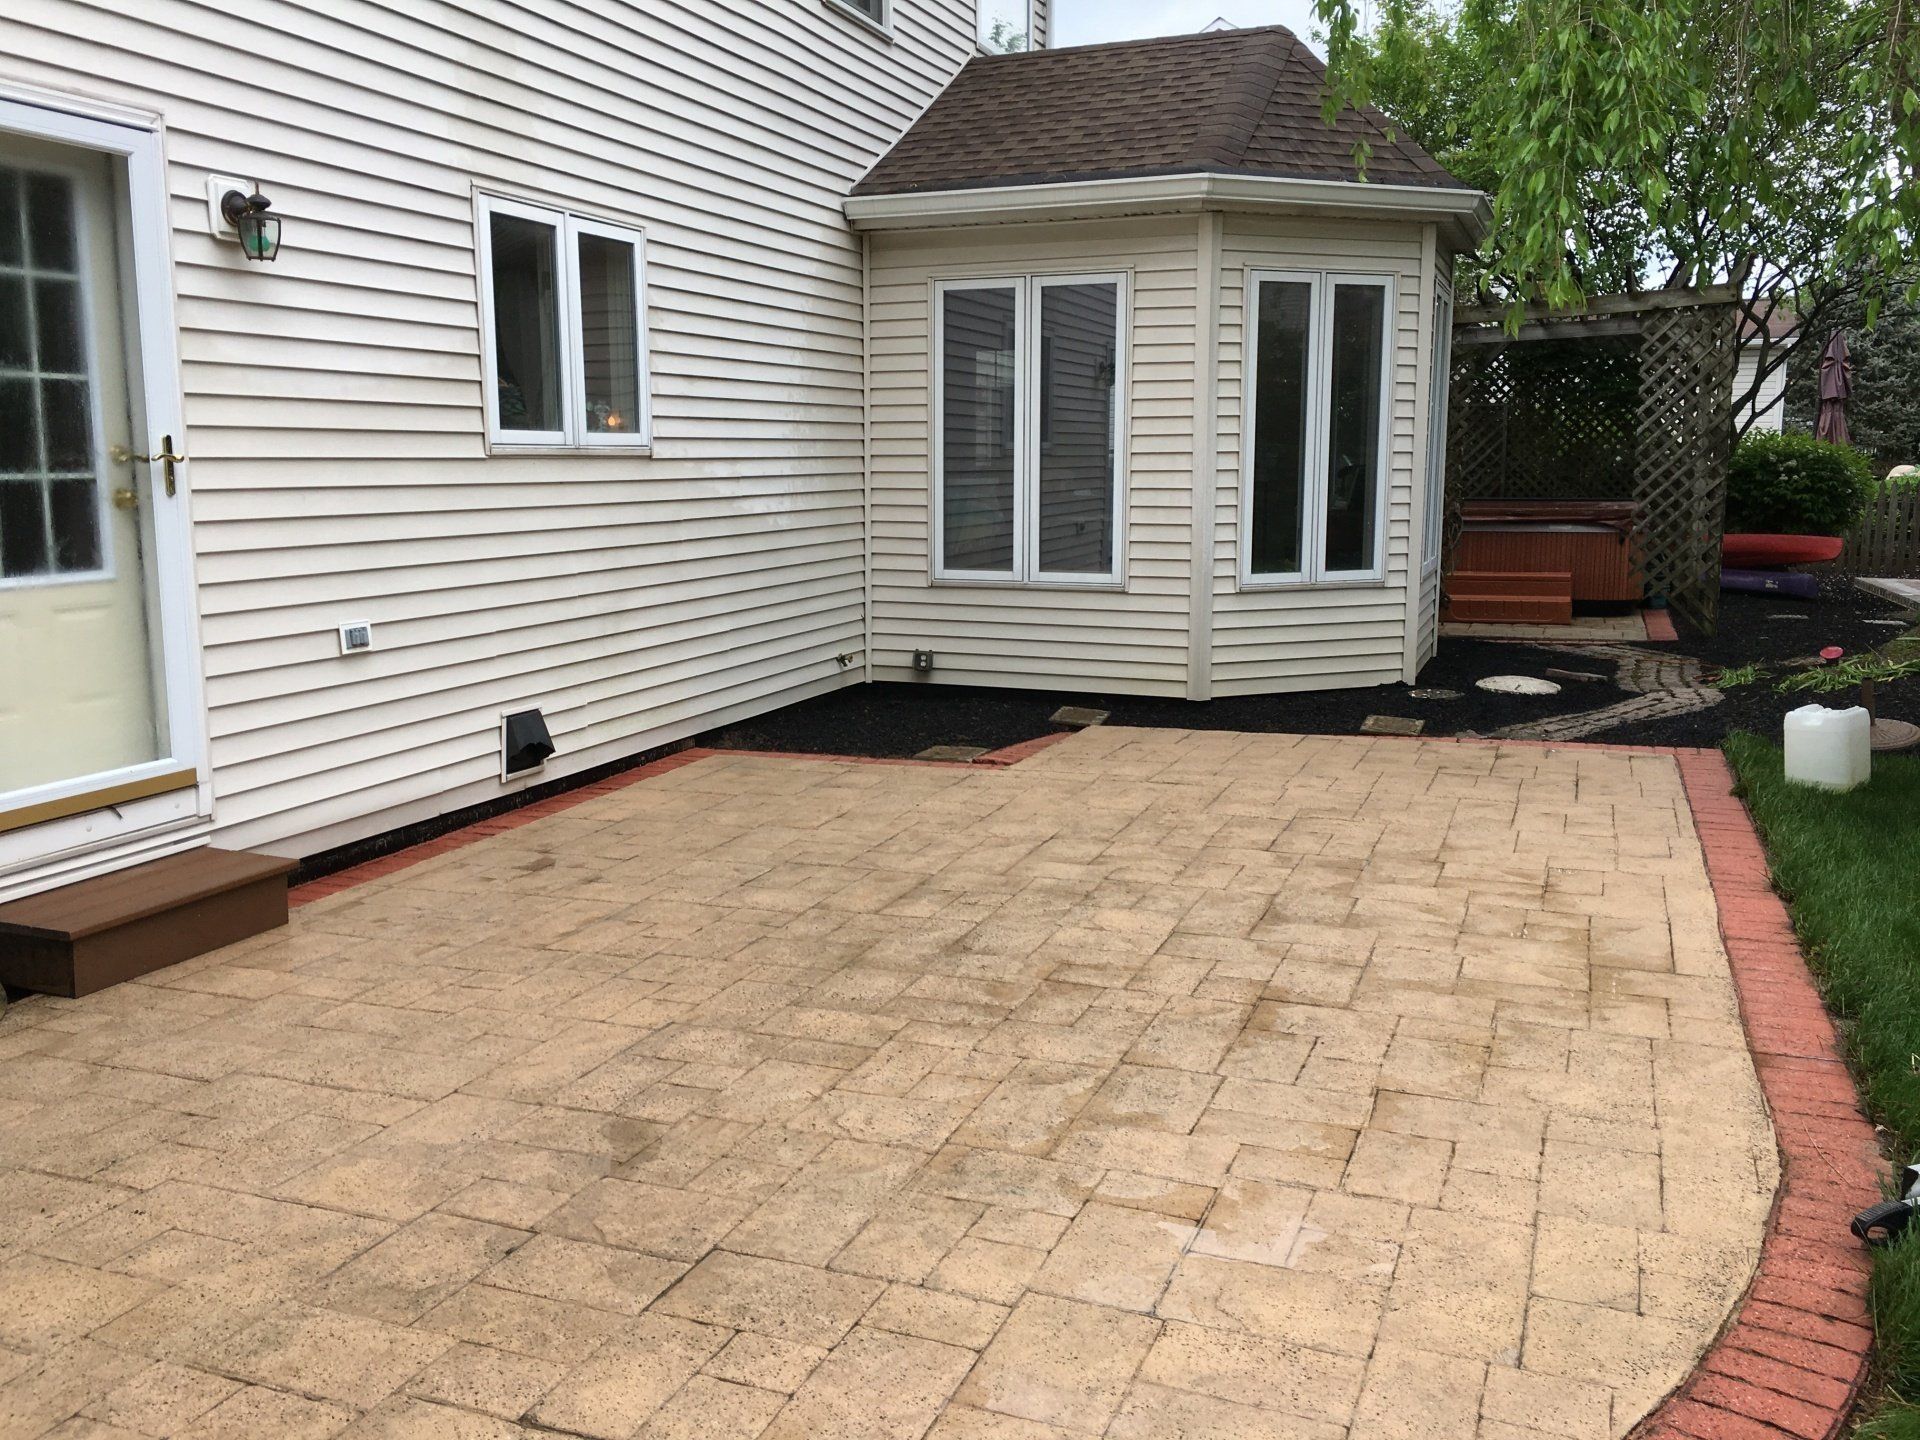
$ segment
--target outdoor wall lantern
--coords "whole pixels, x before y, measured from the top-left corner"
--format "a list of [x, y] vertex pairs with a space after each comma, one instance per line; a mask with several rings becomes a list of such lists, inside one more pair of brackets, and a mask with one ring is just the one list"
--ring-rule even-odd
[[252, 194], [244, 194], [238, 189], [227, 190], [220, 200], [220, 213], [236, 230], [244, 254], [249, 261], [271, 262], [276, 258], [280, 243], [281, 219], [267, 213], [272, 202], [261, 193], [256, 182]]

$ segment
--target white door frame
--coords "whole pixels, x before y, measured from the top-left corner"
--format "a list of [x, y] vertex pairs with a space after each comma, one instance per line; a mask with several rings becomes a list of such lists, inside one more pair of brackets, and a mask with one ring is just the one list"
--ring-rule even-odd
[[[169, 497], [156, 464], [149, 485], [158, 613], [149, 618], [161, 641], [168, 754], [151, 762], [39, 786], [0, 796], [0, 894], [30, 869], [132, 842], [158, 831], [203, 827], [212, 812], [192, 549], [188, 465], [176, 466], [176, 493]], [[132, 287], [130, 303], [122, 297], [129, 323], [129, 397], [136, 408], [134, 442], [157, 454], [170, 434], [176, 453], [187, 454], [174, 312], [164, 151], [160, 117], [53, 91], [0, 83], [0, 139], [8, 133], [73, 145], [122, 158], [129, 184], [123, 202], [131, 253], [122, 257], [122, 274]], [[117, 798], [80, 813], [60, 815], [64, 807], [100, 792]], [[53, 817], [22, 826], [7, 826], [8, 818], [51, 811]]]

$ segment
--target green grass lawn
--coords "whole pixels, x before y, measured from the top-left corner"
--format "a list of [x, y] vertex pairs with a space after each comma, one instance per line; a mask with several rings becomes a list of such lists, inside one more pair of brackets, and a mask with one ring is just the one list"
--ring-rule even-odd
[[[1752, 734], [1734, 734], [1724, 746], [1767, 849], [1776, 888], [1783, 894], [1826, 1004], [1838, 1023], [1868, 1114], [1891, 1131], [1894, 1155], [1920, 1158], [1920, 758], [1876, 756], [1871, 783], [1843, 795], [1812, 790], [1785, 782], [1780, 748]], [[1920, 1440], [1920, 1308], [1920, 1234], [1877, 1256], [1872, 1290], [1882, 1400], [1857, 1433], [1883, 1440]]]

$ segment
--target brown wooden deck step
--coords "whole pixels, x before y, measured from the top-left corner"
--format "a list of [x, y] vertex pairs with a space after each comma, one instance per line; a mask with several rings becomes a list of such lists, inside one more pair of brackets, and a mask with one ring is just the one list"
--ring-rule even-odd
[[1447, 603], [1442, 619], [1457, 623], [1513, 623], [1572, 624], [1573, 577], [1570, 572], [1504, 572], [1455, 570], [1447, 579]]
[[0, 905], [0, 980], [17, 987], [71, 997], [82, 996], [287, 923], [287, 878], [295, 862], [280, 857], [202, 847]]

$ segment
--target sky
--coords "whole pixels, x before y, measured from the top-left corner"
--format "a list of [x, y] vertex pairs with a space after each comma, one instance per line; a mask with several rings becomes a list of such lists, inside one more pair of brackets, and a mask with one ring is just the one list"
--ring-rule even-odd
[[1196, 32], [1218, 16], [1237, 26], [1284, 24], [1306, 39], [1314, 28], [1312, 0], [1053, 0], [1054, 34], [1048, 38], [1053, 45], [1060, 46]]

